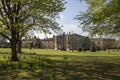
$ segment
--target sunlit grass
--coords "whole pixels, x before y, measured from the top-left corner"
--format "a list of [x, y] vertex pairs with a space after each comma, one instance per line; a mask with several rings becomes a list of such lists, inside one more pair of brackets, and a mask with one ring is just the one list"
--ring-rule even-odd
[[40, 79], [47, 80], [119, 80], [120, 74], [120, 67], [119, 69], [120, 63], [120, 53], [116, 51], [116, 52], [111, 51], [109, 54], [107, 51], [89, 52], [90, 51], [84, 52], [73, 51], [75, 52], [69, 51], [64, 51], [48, 49], [47, 50], [45, 49], [22, 49], [23, 53], [18, 55], [20, 59], [20, 62], [11, 62], [9, 61], [11, 52], [10, 53], [10, 49], [0, 49], [0, 80], [42, 80]]
[[[108, 51], [102, 51], [92, 52], [88, 51], [84, 52], [79, 52], [75, 50], [73, 52], [71, 51], [65, 51], [50, 49], [30, 49], [32, 50], [28, 49], [22, 49], [23, 53], [24, 52], [30, 53], [28, 52], [32, 53], [36, 53], [42, 55], [71, 55], [84, 56], [120, 56], [120, 52], [114, 51], [115, 52], [111, 51], [109, 54]], [[0, 48], [0, 52], [10, 52], [11, 50], [10, 49], [6, 49]]]
[[71, 55], [84, 56], [120, 56], [119, 52], [112, 52], [112, 50], [109, 54], [107, 51], [102, 51], [92, 52], [86, 51], [88, 52], [84, 52], [72, 51], [74, 52], [70, 51], [65, 51], [50, 49], [45, 50], [47, 49], [35, 49], [31, 50], [27, 49], [23, 49], [23, 51], [28, 52], [34, 52], [41, 55], [43, 54], [44, 55]]

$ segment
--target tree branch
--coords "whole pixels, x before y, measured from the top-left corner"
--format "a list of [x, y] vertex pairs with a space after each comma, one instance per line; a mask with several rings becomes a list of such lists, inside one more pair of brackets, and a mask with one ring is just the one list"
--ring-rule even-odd
[[8, 37], [8, 36], [1, 32], [0, 33], [0, 34], [6, 38], [10, 41], [12, 40]]

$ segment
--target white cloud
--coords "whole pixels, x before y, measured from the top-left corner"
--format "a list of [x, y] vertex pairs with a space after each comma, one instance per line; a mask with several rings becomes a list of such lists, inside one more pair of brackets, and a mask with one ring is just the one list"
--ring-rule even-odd
[[73, 32], [77, 33], [75, 32], [80, 33], [81, 31], [81, 29], [76, 26], [78, 25], [74, 24], [64, 24], [63, 26], [65, 27], [62, 28], [64, 32], [72, 32], [75, 33]]
[[65, 18], [63, 14], [61, 14], [59, 15], [60, 19], [61, 20]]
[[53, 34], [49, 34], [39, 33], [34, 34], [37, 36], [35, 37], [39, 37], [41, 39], [48, 38], [52, 38], [53, 36]]
[[59, 18], [58, 18], [55, 20], [59, 23], [63, 23], [61, 22], [65, 20], [65, 18], [64, 14], [60, 13], [62, 14], [59, 14]]
[[87, 35], [89, 35], [87, 33], [83, 33], [82, 29], [79, 27], [78, 28], [78, 24], [64, 24], [63, 26], [65, 27], [62, 28], [65, 33], [66, 33], [70, 32], [75, 33], [86, 36]]
[[[66, 33], [70, 32], [79, 34], [85, 36], [89, 35], [88, 34], [87, 32], [83, 32], [81, 28], [77, 26], [79, 25], [75, 24], [63, 24], [62, 30], [64, 30], [62, 31]], [[52, 38], [54, 34], [55, 35], [58, 35], [54, 33], [53, 34], [46, 34], [46, 35], [43, 33], [36, 33], [36, 37], [39, 37], [41, 39], [47, 38], [48, 36], [48, 38]], [[47, 35], [47, 37], [45, 36]]]
[[[86, 36], [89, 34], [87, 33], [83, 33], [81, 29], [82, 28], [79, 28], [77, 24], [63, 24], [63, 27], [62, 28], [65, 33], [72, 32], [72, 33], [76, 33], [81, 35]], [[51, 38], [54, 37], [52, 36], [57, 34], [47, 34], [46, 35], [43, 33], [37, 33], [35, 34], [37, 38], [38, 37], [41, 39], [48, 38], [46, 37]]]

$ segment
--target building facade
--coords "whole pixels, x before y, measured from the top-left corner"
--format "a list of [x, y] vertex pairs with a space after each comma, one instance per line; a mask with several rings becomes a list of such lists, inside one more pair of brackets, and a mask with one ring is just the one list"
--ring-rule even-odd
[[41, 48], [46, 49], [54, 49], [55, 45], [55, 41], [54, 36], [53, 38], [41, 39]]
[[72, 34], [68, 33], [68, 34], [63, 33], [63, 34], [55, 36], [54, 36], [51, 38], [41, 39], [34, 37], [33, 39], [23, 40], [23, 44], [26, 45], [24, 44], [30, 45], [31, 42], [33, 46], [33, 48], [51, 49], [60, 50], [75, 50], [79, 49], [90, 50], [91, 48], [92, 47], [98, 50], [109, 49], [117, 48], [116, 47], [116, 40], [114, 39], [98, 38], [95, 38], [91, 39], [85, 36], [82, 36], [78, 34], [74, 34], [76, 33]]
[[90, 47], [90, 39], [87, 37], [76, 34], [63, 34], [61, 35], [55, 36], [55, 49], [64, 49], [68, 50], [75, 49], [73, 50], [80, 48], [89, 49]]
[[113, 49], [117, 47], [116, 40], [114, 39], [101, 38], [94, 38], [92, 39], [96, 46], [100, 49]]

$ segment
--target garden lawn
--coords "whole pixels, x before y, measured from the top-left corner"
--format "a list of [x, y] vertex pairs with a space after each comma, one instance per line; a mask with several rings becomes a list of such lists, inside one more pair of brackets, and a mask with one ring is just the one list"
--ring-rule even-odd
[[23, 49], [23, 53], [18, 55], [20, 59], [20, 62], [13, 62], [9, 61], [10, 57], [10, 49], [0, 49], [0, 80], [120, 80], [120, 53], [118, 52], [112, 52], [112, 51], [109, 53], [104, 51], [94, 52], [81, 52], [73, 51], [75, 52], [69, 51], [52, 50], [48, 49], [33, 49], [31, 50], [27, 49]]

